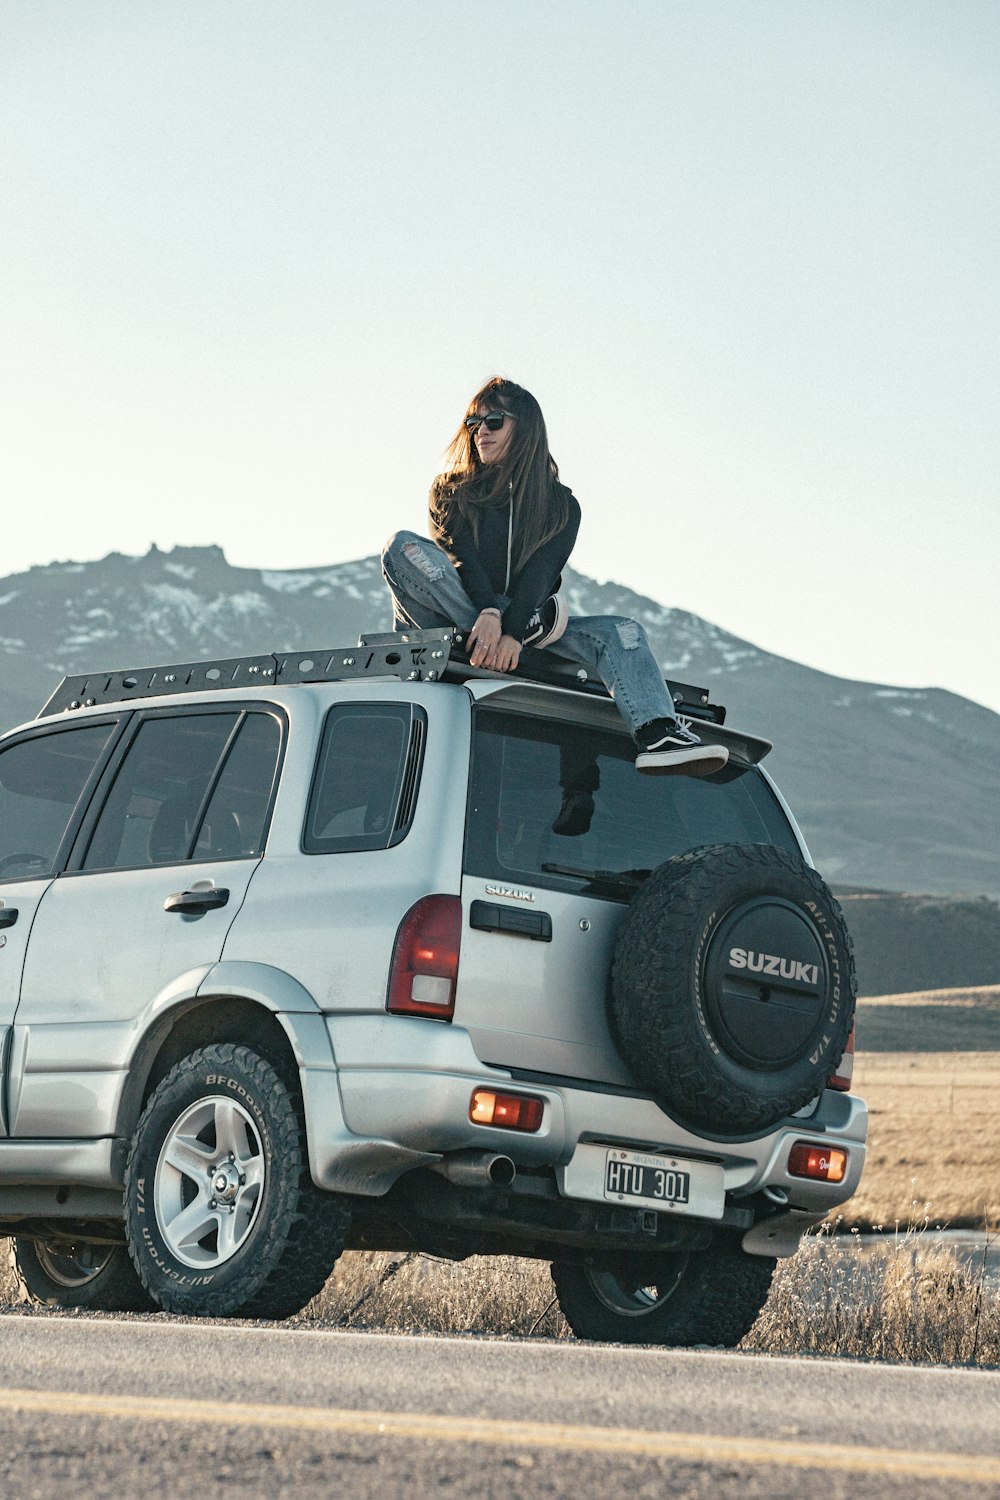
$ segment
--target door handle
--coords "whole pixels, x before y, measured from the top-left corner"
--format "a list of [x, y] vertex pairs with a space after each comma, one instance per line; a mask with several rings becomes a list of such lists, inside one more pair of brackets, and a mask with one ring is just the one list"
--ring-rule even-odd
[[480, 930], [509, 933], [538, 941], [550, 942], [552, 938], [552, 924], [550, 914], [540, 911], [525, 911], [500, 906], [480, 900], [473, 900], [470, 910], [470, 927]]
[[164, 902], [164, 910], [170, 912], [179, 912], [183, 914], [199, 914], [223, 907], [228, 903], [230, 892], [228, 888], [212, 888], [191, 889], [171, 894]]
[[14, 925], [18, 917], [18, 908], [0, 907], [0, 928], [8, 928]]

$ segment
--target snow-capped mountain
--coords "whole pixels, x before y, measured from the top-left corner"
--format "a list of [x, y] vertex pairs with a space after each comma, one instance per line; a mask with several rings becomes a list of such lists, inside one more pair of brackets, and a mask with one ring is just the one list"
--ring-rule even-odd
[[[963, 892], [1000, 897], [1000, 714], [940, 689], [912, 690], [840, 679], [768, 653], [695, 615], [665, 607], [614, 583], [602, 584], [569, 569], [566, 580], [572, 614], [622, 613], [639, 618], [667, 675], [707, 687], [714, 701], [727, 704], [729, 719], [775, 742], [767, 764], [798, 818], [820, 869], [833, 883], [944, 894]], [[281, 650], [313, 649], [351, 643], [361, 630], [390, 629], [389, 611], [376, 557], [301, 571], [234, 569], [216, 546], [129, 557], [116, 553], [94, 563], [55, 563], [0, 580], [0, 728], [32, 718], [61, 678], [68, 673]]]

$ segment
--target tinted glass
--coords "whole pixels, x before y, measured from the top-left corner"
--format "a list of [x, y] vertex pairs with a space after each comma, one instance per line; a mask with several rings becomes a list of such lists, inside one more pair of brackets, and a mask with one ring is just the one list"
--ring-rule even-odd
[[226, 760], [199, 830], [194, 853], [195, 858], [227, 858], [255, 855], [262, 847], [281, 741], [281, 728], [278, 720], [271, 715], [254, 713], [248, 715]]
[[[584, 889], [625, 899], [649, 871], [674, 854], [708, 843], [766, 843], [796, 850], [795, 838], [772, 792], [759, 772], [732, 766], [713, 777], [701, 780], [683, 776], [651, 777], [636, 773], [634, 747], [628, 736], [479, 709], [476, 715], [466, 865], [470, 873], [562, 889]], [[583, 805], [570, 834], [555, 832], [565, 794], [575, 792]]]
[[105, 723], [34, 737], [15, 744], [0, 753], [0, 880], [52, 873], [61, 842], [78, 802], [114, 727]]
[[153, 718], [143, 721], [116, 777], [92, 837], [83, 866], [89, 869], [123, 868], [180, 862], [189, 858], [199, 814], [239, 715], [228, 713]]
[[307, 852], [317, 853], [386, 848], [404, 835], [415, 790], [416, 768], [411, 750], [413, 730], [422, 720], [421, 712], [403, 704], [355, 705], [337, 706], [328, 714], [309, 806], [303, 844]]

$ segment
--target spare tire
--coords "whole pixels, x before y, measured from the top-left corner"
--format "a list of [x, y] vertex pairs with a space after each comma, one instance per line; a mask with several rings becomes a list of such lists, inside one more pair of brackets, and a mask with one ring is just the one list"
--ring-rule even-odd
[[795, 854], [766, 845], [716, 845], [678, 855], [654, 870], [631, 904], [619, 933], [611, 977], [610, 1016], [620, 1051], [638, 1079], [677, 1121], [713, 1131], [748, 1133], [763, 1130], [804, 1105], [823, 1089], [842, 1058], [853, 1021], [856, 993], [853, 946], [838, 903], [817, 873]]

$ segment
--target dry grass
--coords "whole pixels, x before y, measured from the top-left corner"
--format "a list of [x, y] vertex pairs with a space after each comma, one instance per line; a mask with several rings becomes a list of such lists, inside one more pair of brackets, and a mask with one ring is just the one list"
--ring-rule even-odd
[[[854, 1237], [823, 1232], [808, 1236], [795, 1256], [779, 1263], [769, 1301], [741, 1348], [774, 1354], [816, 1354], [909, 1362], [980, 1365], [1000, 1365], [1000, 1287], [985, 1275], [985, 1258], [960, 1259], [955, 1250], [921, 1230], [910, 1230], [873, 1247]], [[435, 1332], [564, 1339], [572, 1335], [555, 1305], [547, 1265], [513, 1258], [475, 1258], [458, 1266], [413, 1256], [345, 1254], [323, 1293], [295, 1320], [298, 1324], [417, 1333]]]
[[1000, 985], [975, 990], [958, 989], [873, 997], [860, 1000], [854, 1090], [867, 1101], [871, 1115], [868, 1161], [859, 1191], [846, 1208], [847, 1221], [856, 1224], [903, 1224], [928, 1217], [934, 1223], [1000, 1226], [1000, 1118], [995, 1103], [1000, 1085]]
[[8, 1252], [9, 1240], [0, 1238], [0, 1310], [10, 1307], [14, 1300], [14, 1278], [8, 1267]]
[[296, 1321], [317, 1326], [333, 1326], [401, 1332], [435, 1332], [521, 1336], [570, 1337], [569, 1330], [555, 1305], [548, 1264], [514, 1257], [475, 1257], [458, 1264], [418, 1255], [349, 1252], [342, 1256], [321, 1295], [313, 1300]]
[[921, 1229], [910, 1229], [873, 1246], [824, 1232], [806, 1237], [796, 1255], [779, 1263], [769, 1300], [741, 1348], [783, 1354], [809, 1353], [904, 1362], [978, 1366], [1000, 1366], [1000, 1285], [986, 1274], [986, 1251], [968, 1259]]
[[[921, 1230], [910, 1230], [872, 1247], [855, 1237], [822, 1232], [807, 1237], [795, 1257], [779, 1262], [769, 1301], [741, 1347], [751, 1352], [818, 1355], [985, 1367], [1000, 1365], [1000, 1284], [986, 1276], [985, 1254], [960, 1259], [954, 1249]], [[510, 1257], [474, 1258], [460, 1266], [415, 1255], [348, 1253], [342, 1257], [323, 1292], [292, 1322], [293, 1326], [407, 1333], [447, 1333], [477, 1336], [571, 1338], [555, 1302], [547, 1265]], [[10, 1305], [13, 1283], [0, 1275], [0, 1310]]]
[[999, 1226], [1000, 1220], [1000, 1115], [995, 1107], [1000, 1085], [1000, 1054], [947, 1052], [858, 1054], [854, 1088], [867, 1102], [871, 1113], [868, 1160], [859, 1190], [845, 1209], [850, 1223], [902, 1225], [927, 1216], [935, 1223]]

